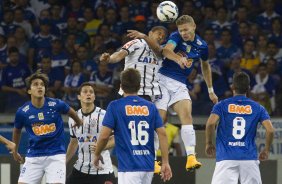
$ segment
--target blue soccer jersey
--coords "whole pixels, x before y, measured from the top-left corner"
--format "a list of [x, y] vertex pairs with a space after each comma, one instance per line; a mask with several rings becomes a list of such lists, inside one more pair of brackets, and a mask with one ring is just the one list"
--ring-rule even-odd
[[118, 160], [118, 171], [121, 172], [154, 171], [154, 158], [155, 154], [154, 149], [154, 130], [163, 126], [162, 121], [157, 109], [154, 104], [143, 99], [137, 96], [129, 96], [124, 98], [111, 102], [108, 107], [103, 121], [103, 125], [110, 128], [114, 130], [115, 141], [116, 147], [116, 153]]
[[220, 118], [217, 129], [216, 146], [216, 161], [227, 160], [257, 160], [258, 158], [256, 145], [255, 140], [257, 130], [257, 126], [259, 122], [261, 123], [265, 120], [270, 119], [270, 117], [266, 110], [262, 106], [250, 99], [244, 96], [239, 95], [222, 101], [214, 106], [212, 113], [217, 114]]
[[38, 108], [34, 107], [30, 101], [26, 103], [21, 107], [20, 107], [16, 113], [15, 120], [14, 124], [15, 128], [19, 129], [25, 128], [29, 136], [29, 145], [26, 156], [28, 157], [49, 156], [60, 154], [64, 154], [65, 152], [64, 128], [64, 124], [62, 119], [61, 114], [66, 114], [70, 109], [69, 105], [59, 99], [45, 98], [44, 104], [42, 108]]
[[182, 70], [181, 68], [177, 63], [167, 58], [164, 59], [163, 64], [159, 71], [162, 74], [185, 84], [186, 84], [186, 80], [187, 76], [191, 73], [192, 70], [194, 65], [201, 60], [203, 61], [207, 61], [208, 57], [208, 47], [205, 41], [202, 39], [197, 35], [195, 35], [195, 37], [194, 41], [184, 41], [178, 31], [177, 32], [173, 32], [170, 36], [167, 43], [171, 43], [175, 45], [175, 47], [174, 52], [179, 55], [186, 57], [187, 57], [189, 65], [190, 66]]

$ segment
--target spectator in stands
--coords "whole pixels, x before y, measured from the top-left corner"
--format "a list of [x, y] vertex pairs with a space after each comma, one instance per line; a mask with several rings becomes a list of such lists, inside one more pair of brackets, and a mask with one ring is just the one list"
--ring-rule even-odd
[[36, 17], [35, 12], [33, 8], [33, 7], [30, 6], [29, 0], [21, 0], [19, 1], [15, 1], [16, 4], [15, 5], [13, 8], [13, 10], [19, 7], [23, 9], [24, 11], [24, 19], [30, 22], [33, 27], [36, 25]]
[[84, 18], [86, 22], [86, 27], [85, 25], [84, 31], [90, 36], [94, 36], [97, 32], [99, 26], [102, 22], [101, 20], [97, 19], [94, 18], [94, 13], [92, 8], [90, 7], [85, 7], [84, 12], [83, 11]]
[[28, 38], [24, 29], [24, 28], [21, 27], [17, 27], [15, 31], [14, 36], [15, 37], [17, 42], [17, 46], [19, 50], [20, 54], [21, 54], [25, 56], [27, 56], [28, 48], [29, 50], [29, 45]]
[[209, 4], [210, 5], [206, 5], [202, 10], [202, 13], [204, 17], [204, 21], [203, 23], [205, 28], [211, 28], [209, 27], [214, 20], [215, 22], [216, 16], [216, 14], [214, 6]]
[[105, 44], [109, 43], [110, 42], [115, 42], [118, 40], [115, 37], [115, 36], [111, 30], [110, 25], [106, 24], [105, 25], [104, 23], [100, 25], [98, 29], [97, 34], [101, 35], [103, 37], [104, 43]]
[[272, 58], [269, 58], [266, 64], [267, 66], [267, 70], [270, 76], [274, 79], [275, 87], [277, 90], [280, 84], [282, 75], [282, 71], [279, 70], [279, 67], [276, 60]]
[[99, 7], [95, 8], [94, 17], [99, 20], [102, 21], [104, 20], [105, 16], [105, 7], [103, 6], [97, 6]]
[[231, 42], [231, 31], [228, 29], [226, 28], [222, 30], [220, 40], [220, 45], [221, 45], [216, 51], [218, 60], [219, 59], [222, 63], [223, 61], [224, 66], [228, 68], [230, 64], [231, 57], [234, 55], [238, 55], [241, 52], [237, 46]]
[[203, 35], [204, 40], [208, 43], [206, 44], [214, 44], [216, 48], [219, 48], [220, 47], [220, 43], [215, 39], [215, 34], [213, 29], [212, 28], [208, 28], [204, 30], [204, 37]]
[[116, 10], [112, 8], [108, 8], [106, 11], [105, 19], [104, 19], [103, 23], [110, 25], [113, 25], [117, 23], [117, 15], [118, 17]]
[[201, 92], [201, 83], [204, 82], [203, 76], [197, 72], [197, 68], [194, 68], [190, 74], [187, 78], [187, 87], [189, 90], [189, 94], [191, 98], [193, 101], [198, 100], [198, 98]]
[[92, 37], [91, 46], [91, 57], [93, 58], [97, 57], [98, 59], [99, 57], [98, 55], [103, 53], [105, 49], [104, 39], [102, 35], [96, 34], [96, 35]]
[[14, 11], [14, 22], [13, 22], [14, 24], [23, 28], [24, 28], [25, 32], [28, 37], [28, 38], [32, 38], [31, 37], [33, 33], [32, 26], [29, 21], [24, 20], [24, 12], [22, 8], [16, 8]]
[[268, 39], [266, 35], [267, 34], [261, 33], [262, 34], [258, 35], [258, 39], [256, 40], [257, 42], [257, 49], [256, 47], [257, 54], [256, 54], [259, 58], [260, 61], [263, 62], [265, 57], [267, 53], [267, 45]]
[[138, 15], [134, 17], [135, 22], [134, 29], [140, 32], [145, 33], [147, 32], [146, 24], [146, 20], [145, 16], [141, 15]]
[[7, 48], [6, 39], [4, 33], [0, 33], [0, 74], [2, 70], [7, 64]]
[[63, 15], [63, 8], [58, 2], [57, 4], [53, 4], [50, 9], [50, 16], [51, 16], [50, 18], [54, 25], [57, 26], [60, 31], [60, 34], [62, 34], [65, 30], [67, 26], [66, 19]]
[[1, 21], [0, 28], [1, 26], [3, 30], [5, 35], [9, 35], [13, 33], [14, 33], [15, 30], [17, 26], [13, 23], [14, 17], [14, 12], [12, 10], [8, 9], [9, 10], [5, 10], [4, 13], [3, 17], [3, 21]]
[[222, 31], [224, 28], [227, 29], [231, 29], [231, 24], [228, 20], [228, 12], [226, 8], [222, 6], [222, 7], [217, 8], [216, 13], [217, 11], [217, 13], [215, 21], [211, 22], [210, 27], [214, 29], [217, 40], [218, 39], [220, 38]]
[[134, 0], [130, 1], [128, 0], [127, 1], [129, 4], [129, 11], [130, 17], [134, 18], [135, 17], [138, 15], [149, 16], [147, 15], [151, 13], [148, 11], [149, 7], [149, 2], [147, 1]]
[[151, 30], [152, 27], [161, 25], [161, 23], [157, 16], [156, 11], [159, 4], [159, 1], [157, 0], [153, 0], [151, 3], [150, 8], [151, 14], [147, 19], [147, 25], [146, 29], [149, 30]]
[[256, 75], [255, 76], [255, 84], [251, 90], [251, 95], [254, 100], [258, 102], [265, 107], [267, 111], [271, 114], [275, 108], [275, 96], [274, 96], [276, 91], [275, 86], [274, 79], [269, 74], [267, 69], [267, 65], [265, 63], [261, 63], [258, 67], [258, 71]]
[[90, 80], [91, 83], [95, 84], [96, 102], [100, 102], [100, 107], [104, 108], [105, 103], [108, 103], [104, 100], [111, 94], [113, 87], [113, 74], [108, 68], [108, 64], [105, 62], [99, 62], [98, 67], [98, 71], [95, 71], [91, 73]]
[[248, 22], [248, 11], [246, 6], [240, 5], [234, 13], [233, 11], [233, 21], [231, 22], [232, 26], [231, 27], [234, 32], [238, 32], [239, 30], [239, 23], [244, 22]]
[[70, 16], [78, 18], [76, 19], [83, 17], [83, 1], [79, 0], [70, 0], [70, 3], [69, 1], [68, 6], [66, 10], [66, 16], [68, 17]]
[[83, 72], [87, 78], [88, 79], [90, 78], [90, 74], [94, 71], [97, 71], [97, 63], [92, 59], [90, 59], [89, 54], [89, 49], [85, 46], [84, 45], [80, 45], [77, 50], [77, 59], [76, 57], [77, 61], [78, 61], [82, 64], [83, 68]]
[[70, 34], [66, 35], [65, 43], [64, 46], [67, 53], [70, 58], [72, 64], [73, 58], [76, 58], [76, 49], [78, 46], [78, 44], [76, 44], [76, 37], [77, 37], [75, 33], [68, 33]]
[[260, 63], [259, 57], [256, 55], [255, 54], [255, 50], [256, 46], [255, 45], [255, 41], [251, 39], [249, 39], [244, 42], [244, 46], [242, 56], [240, 65], [241, 67], [250, 71], [254, 74], [256, 73], [257, 69], [257, 67]]
[[85, 78], [82, 72], [82, 65], [80, 62], [76, 61], [74, 61], [71, 66], [71, 70], [70, 74], [67, 75], [64, 82], [64, 86], [62, 89], [65, 94], [63, 98], [69, 105], [76, 109], [79, 107], [79, 102], [77, 98], [77, 93], [80, 85], [84, 82], [85, 82]]
[[11, 47], [8, 52], [9, 56], [8, 57], [9, 61], [8, 65], [4, 68], [2, 75], [2, 89], [6, 94], [6, 111], [9, 112], [15, 112], [16, 109], [27, 100], [27, 95], [26, 91], [25, 78], [27, 78], [31, 73], [27, 64], [23, 62], [20, 62], [19, 57], [19, 52], [17, 48], [15, 47]]
[[270, 33], [269, 36], [269, 40], [273, 40], [276, 41], [279, 48], [282, 48], [282, 27], [281, 18], [277, 17], [271, 20], [271, 24], [272, 28]]
[[61, 88], [64, 81], [64, 73], [62, 73], [58, 67], [52, 68], [52, 65], [51, 58], [47, 56], [43, 56], [41, 59], [40, 65], [41, 67], [41, 72], [47, 75], [49, 79], [49, 83], [48, 90], [45, 94], [49, 97], [56, 98], [63, 96], [61, 94]]
[[281, 17], [274, 11], [275, 1], [273, 0], [264, 0], [264, 2], [262, 8], [264, 8], [265, 11], [263, 12], [258, 16], [256, 21], [259, 26], [264, 30], [269, 32], [271, 29], [271, 19], [278, 17]]
[[269, 58], [273, 58], [277, 60], [278, 65], [282, 66], [282, 49], [279, 48], [276, 41], [269, 41], [267, 44], [267, 52], [263, 60], [261, 61], [264, 63], [266, 63]]
[[30, 68], [34, 69], [37, 68], [37, 64], [39, 63], [42, 56], [47, 53], [50, 53], [51, 47], [51, 42], [54, 37], [55, 36], [50, 33], [50, 24], [51, 24], [50, 20], [46, 19], [40, 21], [40, 32], [37, 34], [33, 35], [30, 41], [30, 46], [28, 52], [28, 63], [30, 67]]
[[238, 32], [232, 32], [234, 33], [232, 37], [233, 37], [232, 42], [233, 40], [233, 43], [237, 45], [239, 48], [243, 50], [243, 47], [244, 43], [246, 40], [251, 38], [249, 33], [250, 29], [250, 26], [248, 22], [244, 21], [239, 23], [239, 28]]
[[[128, 32], [126, 31], [134, 28], [134, 22], [130, 19], [129, 14], [129, 7], [127, 5], [123, 5], [120, 9], [119, 13], [120, 17], [119, 21], [116, 22], [113, 26], [113, 32], [118, 33], [116, 34], [121, 35], [123, 34]], [[147, 25], [149, 25], [153, 23], [152, 20], [148, 20]]]

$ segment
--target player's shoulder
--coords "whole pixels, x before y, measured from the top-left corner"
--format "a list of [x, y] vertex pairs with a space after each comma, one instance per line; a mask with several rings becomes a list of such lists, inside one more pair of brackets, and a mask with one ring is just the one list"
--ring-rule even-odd
[[28, 101], [26, 102], [20, 107], [18, 109], [16, 113], [16, 115], [20, 115], [25, 114], [29, 112], [31, 108], [31, 103], [32, 102]]
[[127, 48], [133, 45], [141, 45], [146, 44], [146, 41], [142, 39], [134, 39], [132, 40], [127, 42], [123, 47], [123, 48]]
[[107, 111], [102, 108], [97, 106], [96, 105], [95, 111], [94, 109], [93, 113], [97, 113], [101, 115], [105, 115], [106, 112]]
[[181, 36], [178, 31], [174, 31], [176, 32], [172, 32], [169, 37], [169, 39], [178, 38], [179, 38], [180, 40]]
[[62, 100], [55, 98], [45, 97], [46, 103], [46, 104], [48, 107], [52, 107], [58, 105], [61, 101], [62, 103]]
[[207, 48], [208, 46], [206, 42], [205, 43], [205, 39], [204, 41], [200, 36], [196, 34], [195, 37], [195, 42], [198, 47], [203, 48]]

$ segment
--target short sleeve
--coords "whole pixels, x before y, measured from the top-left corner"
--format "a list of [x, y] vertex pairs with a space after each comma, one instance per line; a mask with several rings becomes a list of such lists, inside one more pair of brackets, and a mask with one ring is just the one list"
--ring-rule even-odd
[[138, 39], [136, 39], [131, 41], [130, 41], [125, 44], [121, 49], [125, 50], [126, 52], [127, 50], [128, 55], [138, 49], [142, 46], [140, 42], [142, 42]]
[[212, 108], [211, 114], [217, 114], [219, 117], [221, 115], [220, 104], [221, 106], [222, 102], [220, 102], [213, 106], [213, 110]]
[[73, 124], [74, 126], [74, 120], [71, 118], [69, 118], [68, 122], [70, 134], [70, 137], [75, 138], [76, 138], [75, 132], [73, 127], [72, 129]]
[[24, 117], [22, 113], [22, 111], [20, 108], [16, 113], [14, 123], [14, 127], [18, 129], [22, 129], [22, 128], [24, 125]]
[[154, 118], [155, 122], [154, 120], [155, 124], [154, 127], [155, 125], [155, 129], [162, 127], [163, 127], [163, 123], [162, 118], [161, 118], [159, 113], [155, 105], [153, 105], [154, 111], [154, 115], [155, 117]]
[[270, 117], [268, 113], [264, 107], [260, 105], [261, 113], [260, 112], [260, 117], [259, 121], [262, 123], [263, 121], [271, 119], [270, 118]]
[[60, 113], [65, 114], [69, 112], [70, 108], [70, 106], [65, 102], [61, 100], [57, 99], [57, 109]]
[[180, 35], [176, 32], [175, 32], [171, 34], [168, 39], [167, 44], [170, 43], [174, 45], [176, 47], [181, 40], [181, 39]]
[[112, 103], [110, 103], [107, 108], [106, 113], [103, 120], [102, 125], [107, 127], [113, 129], [115, 128], [116, 122], [114, 116], [113, 110], [114, 104]]
[[208, 59], [208, 48], [205, 44], [205, 46], [202, 46], [204, 47], [200, 49], [201, 60], [203, 61], [207, 61]]

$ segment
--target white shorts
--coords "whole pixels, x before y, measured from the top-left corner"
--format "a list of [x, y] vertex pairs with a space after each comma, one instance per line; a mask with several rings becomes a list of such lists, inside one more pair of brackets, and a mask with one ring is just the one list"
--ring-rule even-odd
[[261, 178], [259, 167], [259, 161], [257, 160], [239, 160], [241, 161], [235, 160], [223, 160], [225, 161], [216, 162], [216, 165], [212, 180], [212, 184], [238, 184], [239, 179], [241, 184], [260, 184], [262, 183]]
[[66, 158], [65, 154], [59, 154], [57, 155], [50, 156], [34, 157], [27, 157], [25, 158], [25, 162], [21, 170], [20, 175], [18, 182], [26, 183], [31, 184], [36, 184], [41, 183], [42, 178], [45, 173], [47, 183], [60, 183], [64, 184], [65, 183], [66, 173]]
[[178, 81], [168, 77], [161, 74], [159, 74], [160, 81], [159, 82], [159, 83], [162, 93], [155, 101], [155, 104], [159, 110], [160, 109], [167, 111], [168, 107], [179, 101], [187, 99], [187, 100], [191, 100], [186, 84], [184, 84]]
[[118, 184], [151, 184], [154, 172], [144, 172], [140, 171], [138, 172], [118, 172]]

